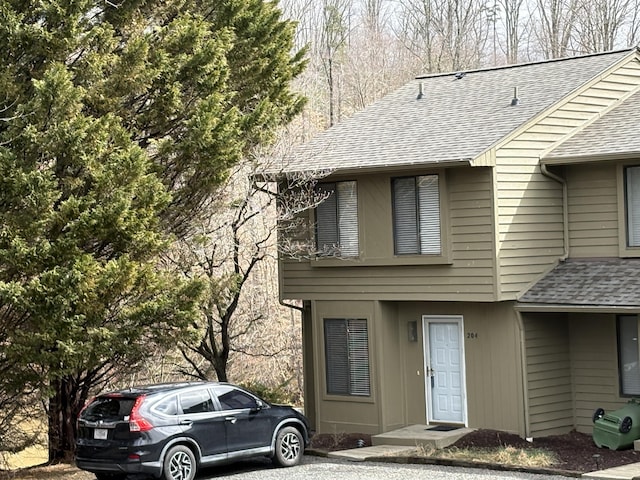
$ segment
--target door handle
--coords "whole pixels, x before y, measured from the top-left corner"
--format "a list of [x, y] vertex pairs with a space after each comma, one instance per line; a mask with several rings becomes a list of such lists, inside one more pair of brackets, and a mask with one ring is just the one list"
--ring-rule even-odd
[[193, 423], [193, 421], [192, 421], [188, 419], [180, 421], [180, 425], [187, 426], [191, 426]]
[[229, 423], [234, 424], [237, 422], [237, 418], [235, 417], [229, 416], [231, 417], [227, 417], [226, 416], [225, 421], [231, 422]]

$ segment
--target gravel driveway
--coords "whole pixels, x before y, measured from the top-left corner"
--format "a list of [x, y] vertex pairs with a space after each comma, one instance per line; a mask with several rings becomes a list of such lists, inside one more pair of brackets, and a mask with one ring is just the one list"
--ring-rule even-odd
[[511, 479], [546, 480], [567, 480], [567, 476], [535, 475], [527, 473], [503, 472], [475, 469], [471, 469], [425, 465], [410, 465], [344, 461], [311, 456], [305, 456], [301, 465], [286, 469], [272, 467], [269, 461], [257, 461], [214, 468], [200, 473], [196, 480], [218, 480], [222, 479], [241, 480], [363, 480], [470, 480]]

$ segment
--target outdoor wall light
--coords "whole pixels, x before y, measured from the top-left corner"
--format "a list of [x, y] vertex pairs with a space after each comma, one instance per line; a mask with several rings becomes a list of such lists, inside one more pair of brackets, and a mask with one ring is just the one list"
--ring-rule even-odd
[[417, 321], [409, 321], [408, 324], [408, 341], [411, 342], [417, 342], [418, 338], [417, 325]]

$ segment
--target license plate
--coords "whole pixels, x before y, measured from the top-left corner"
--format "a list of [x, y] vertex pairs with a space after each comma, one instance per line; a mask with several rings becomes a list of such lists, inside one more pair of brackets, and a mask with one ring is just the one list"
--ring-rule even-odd
[[95, 429], [94, 432], [94, 439], [101, 440], [106, 440], [107, 438], [108, 430], [106, 429]]

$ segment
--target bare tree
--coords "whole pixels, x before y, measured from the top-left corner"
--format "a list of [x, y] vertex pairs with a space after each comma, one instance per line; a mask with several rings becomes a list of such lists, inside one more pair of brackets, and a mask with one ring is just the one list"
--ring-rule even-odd
[[638, 46], [640, 43], [640, 0], [633, 0], [633, 5], [630, 13], [628, 16], [628, 25], [627, 32], [626, 45], [631, 46]]
[[[301, 391], [301, 331], [299, 315], [293, 315], [291, 309], [300, 310], [302, 306], [279, 304], [277, 292], [277, 219], [280, 214], [284, 225], [294, 228], [310, 216], [305, 212], [314, 206], [315, 193], [313, 177], [307, 174], [289, 177], [278, 191], [279, 174], [271, 178], [265, 173], [256, 176], [257, 160], [247, 160], [233, 172], [229, 180], [212, 201], [210, 215], [201, 221], [197, 234], [180, 241], [166, 259], [166, 263], [190, 278], [197, 278], [205, 284], [205, 295], [200, 307], [200, 318], [193, 326], [193, 337], [180, 345], [182, 360], [177, 366], [177, 372], [203, 379], [242, 382], [246, 381], [281, 385], [294, 380], [297, 397]], [[291, 249], [292, 243], [283, 244], [281, 250], [287, 255], [298, 255], [310, 245], [308, 238]], [[260, 171], [268, 171], [263, 164]]]
[[578, 0], [536, 0], [536, 17], [538, 21], [536, 31], [538, 39], [544, 58], [558, 58], [565, 57], [571, 54], [570, 47], [573, 38], [576, 19], [578, 12]]
[[637, 0], [591, 0], [580, 3], [577, 18], [577, 43], [582, 53], [590, 53], [611, 50], [620, 44], [625, 19], [636, 14]]
[[320, 57], [328, 88], [329, 127], [340, 121], [340, 81], [341, 59], [351, 31], [351, 23], [352, 9], [351, 0], [323, 0], [322, 7], [322, 20], [320, 33], [321, 39], [320, 46], [321, 50]]
[[503, 13], [499, 16], [501, 20], [504, 31], [504, 42], [503, 47], [507, 64], [516, 64], [519, 60], [519, 53], [522, 34], [521, 13], [523, 8], [524, 0], [495, 0]]
[[407, 48], [420, 59], [423, 67], [427, 72], [450, 71], [479, 67], [485, 58], [485, 50], [489, 37], [490, 29], [486, 18], [487, 6], [485, 0], [400, 0], [400, 8], [399, 12], [400, 26], [399, 34]]

